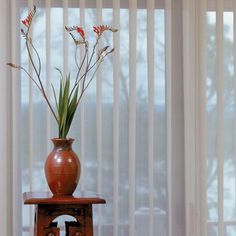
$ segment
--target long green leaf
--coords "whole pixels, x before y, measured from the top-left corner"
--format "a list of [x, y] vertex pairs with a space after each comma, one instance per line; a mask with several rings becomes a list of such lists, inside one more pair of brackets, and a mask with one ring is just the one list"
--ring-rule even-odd
[[68, 75], [67, 79], [66, 77], [65, 85], [63, 93], [63, 109], [62, 118], [61, 122], [62, 128], [63, 133], [65, 133], [66, 129], [66, 126], [68, 115], [69, 98], [70, 82], [70, 75]]
[[79, 87], [77, 87], [74, 92], [71, 100], [69, 106], [69, 111], [68, 115], [71, 116], [74, 112], [75, 114], [77, 100], [78, 96], [78, 91]]
[[77, 106], [78, 92], [79, 87], [77, 85], [77, 87], [74, 92], [72, 98], [72, 99], [69, 104], [68, 111], [67, 121], [65, 127], [65, 131], [66, 135], [68, 133], [73, 119], [76, 111]]
[[58, 109], [59, 119], [61, 119], [62, 104], [63, 92], [63, 83], [61, 78], [60, 83], [60, 87], [59, 96]]

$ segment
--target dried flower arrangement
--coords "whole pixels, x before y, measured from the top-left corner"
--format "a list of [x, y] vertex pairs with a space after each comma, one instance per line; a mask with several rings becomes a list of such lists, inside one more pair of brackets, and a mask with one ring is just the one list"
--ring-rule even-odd
[[[66, 138], [72, 123], [75, 113], [84, 93], [92, 81], [99, 67], [104, 60], [105, 57], [114, 51], [114, 49], [108, 46], [98, 49], [99, 40], [105, 31], [117, 32], [118, 30], [106, 25], [93, 26], [93, 30], [96, 35], [96, 39], [90, 54], [89, 51], [89, 43], [86, 39], [86, 35], [83, 28], [79, 26], [65, 27], [66, 30], [72, 38], [75, 45], [75, 53], [74, 58], [77, 70], [76, 77], [72, 81], [70, 73], [64, 77], [62, 72], [60, 69], [56, 68], [59, 72], [60, 76], [60, 81], [59, 94], [57, 95], [54, 85], [52, 83], [53, 96], [56, 104], [54, 108], [45, 90], [41, 77], [42, 65], [39, 53], [35, 47], [32, 39], [30, 36], [30, 31], [32, 24], [32, 22], [36, 12], [36, 7], [35, 5], [26, 18], [22, 20], [23, 28], [21, 28], [21, 33], [25, 40], [26, 48], [30, 63], [35, 73], [35, 77], [25, 68], [20, 65], [18, 65], [11, 63], [6, 64], [10, 66], [23, 71], [27, 74], [28, 78], [32, 80], [44, 98], [58, 125], [58, 138]], [[83, 47], [84, 54], [80, 64], [77, 56], [79, 47]]]

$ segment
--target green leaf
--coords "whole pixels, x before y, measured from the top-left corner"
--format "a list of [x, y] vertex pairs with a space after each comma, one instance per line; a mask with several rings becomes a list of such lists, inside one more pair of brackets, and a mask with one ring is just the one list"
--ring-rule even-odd
[[62, 104], [62, 109], [63, 111], [61, 115], [62, 115], [61, 121], [62, 131], [64, 133], [65, 133], [67, 124], [68, 114], [69, 98], [70, 82], [70, 74], [66, 79], [63, 93]]
[[79, 88], [78, 85], [74, 92], [72, 98], [72, 99], [69, 105], [69, 116], [73, 114], [74, 113], [75, 113], [77, 106], [78, 91]]
[[[64, 139], [67, 135], [70, 129], [76, 110], [78, 106], [78, 98], [79, 86], [75, 87], [74, 91], [70, 92], [70, 74], [66, 77], [65, 81], [61, 79], [60, 84], [60, 89], [59, 96], [57, 104], [58, 104], [58, 111], [59, 121], [58, 125], [59, 131], [59, 137]], [[53, 87], [54, 91], [54, 95], [56, 98], [55, 90]]]
[[63, 83], [61, 78], [60, 83], [60, 87], [59, 96], [59, 100], [58, 104], [59, 110], [58, 108], [59, 117], [61, 117], [62, 104], [63, 90]]
[[66, 135], [68, 133], [74, 117], [77, 107], [78, 103], [77, 104], [78, 92], [79, 87], [77, 85], [77, 87], [74, 92], [72, 98], [72, 99], [69, 104], [68, 109], [67, 121], [65, 125], [65, 131]]

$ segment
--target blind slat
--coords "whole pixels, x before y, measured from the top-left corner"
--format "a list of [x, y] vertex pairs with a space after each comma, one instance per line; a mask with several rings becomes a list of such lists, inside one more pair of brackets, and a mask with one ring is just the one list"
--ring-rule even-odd
[[[102, 134], [102, 87], [101, 72], [99, 69], [96, 74], [96, 122], [97, 128], [96, 126], [97, 134], [97, 164], [98, 170], [97, 174], [98, 174], [97, 178], [98, 178], [97, 186], [97, 190], [100, 195], [102, 191], [102, 139], [103, 141]], [[102, 24], [102, 0], [96, 0], [96, 16], [97, 22], [98, 24]], [[101, 206], [98, 206], [98, 236], [102, 236], [101, 227], [101, 218], [102, 214], [101, 210]], [[98, 46], [101, 47], [101, 41], [100, 41]]]
[[201, 236], [207, 236], [207, 216], [206, 193], [207, 189], [206, 180], [206, 168], [207, 148], [206, 144], [207, 130], [207, 125], [206, 102], [206, 76], [207, 72], [206, 67], [206, 60], [207, 56], [206, 51], [207, 40], [206, 27], [206, 0], [201, 0], [199, 3], [200, 12], [199, 23], [199, 75], [200, 79], [199, 83], [200, 99], [200, 137], [201, 137], [199, 145], [200, 147], [200, 159], [201, 157], [200, 164], [201, 168], [200, 183], [201, 188], [200, 201], [200, 206], [201, 232]]
[[217, 85], [217, 170], [218, 192], [218, 210], [219, 232], [219, 236], [224, 236], [223, 213], [223, 196], [224, 198], [223, 189], [223, 170], [224, 164], [223, 160], [224, 152], [224, 102], [223, 97], [224, 93], [223, 70], [224, 61], [223, 48], [223, 7], [223, 0], [217, 0], [216, 21], [216, 65], [217, 71], [216, 75]]
[[[46, 31], [46, 93], [47, 93], [49, 98], [50, 98], [51, 80], [51, 13], [50, 4], [51, 4], [50, 0], [46, 0], [46, 17], [45, 21]], [[47, 115], [46, 120], [47, 124], [46, 125], [47, 129], [46, 140], [50, 140], [51, 136], [51, 112], [49, 108], [47, 108]], [[47, 141], [47, 153], [51, 152], [50, 151], [50, 142]]]
[[68, 74], [68, 35], [66, 31], [64, 30], [64, 26], [68, 26], [68, 0], [63, 0], [63, 28], [62, 26], [63, 34], [63, 66], [64, 76], [67, 76]]
[[[29, 80], [29, 122], [28, 126], [29, 134], [29, 148], [28, 146], [29, 154], [29, 185], [30, 191], [33, 191], [33, 170], [34, 166], [33, 140], [34, 135], [33, 130], [33, 124], [34, 126], [33, 119], [33, 85], [32, 80]], [[29, 211], [30, 221], [30, 234], [33, 234], [33, 224], [34, 224], [33, 220], [31, 216], [33, 215], [33, 207], [31, 206]], [[33, 10], [34, 1], [32, 0], [28, 0], [28, 9], [30, 12], [32, 8]], [[33, 69], [31, 64], [29, 60], [29, 73], [32, 77], [33, 75]], [[32, 30], [30, 34], [32, 39], [33, 39], [33, 31], [34, 27], [32, 25]], [[31, 52], [33, 51], [30, 48]]]
[[[22, 201], [21, 202], [22, 182], [21, 170], [22, 168], [21, 160], [19, 157], [20, 150], [19, 143], [20, 132], [19, 128], [20, 118], [20, 104], [21, 100], [20, 89], [21, 82], [18, 78], [20, 73], [19, 71], [11, 71], [12, 87], [11, 93], [12, 97], [12, 112], [12, 133], [9, 139], [12, 138], [11, 149], [12, 158], [15, 160], [12, 163], [12, 175], [13, 173], [12, 180], [13, 178], [12, 185], [12, 191], [13, 199], [11, 199], [12, 207], [13, 211], [11, 211], [10, 218], [12, 219], [11, 231], [9, 234], [14, 235], [18, 235], [21, 229], [22, 223], [22, 211], [21, 207]], [[12, 14], [11, 19], [11, 59], [14, 61], [20, 61], [19, 50], [17, 46], [20, 41], [20, 37], [17, 30], [17, 22], [20, 22], [20, 18], [15, 1], [13, 0], [11, 2], [11, 10]], [[3, 213], [5, 211], [1, 208]], [[2, 128], [0, 132], [3, 132]], [[9, 208], [6, 210], [9, 211]]]
[[[120, 37], [119, 32], [117, 32], [115, 37], [113, 37], [113, 44], [115, 49], [113, 59], [114, 65], [116, 65], [114, 68], [113, 80], [114, 88], [113, 99], [114, 103], [113, 108], [113, 156], [114, 160], [113, 164], [114, 172], [114, 178], [113, 182], [114, 188], [113, 196], [114, 200], [113, 202], [114, 206], [114, 228], [113, 232], [114, 236], [118, 236], [119, 235], [118, 231], [119, 219], [119, 87], [120, 89], [119, 84], [120, 62]], [[119, 29], [120, 27], [120, 0], [113, 0], [113, 24], [115, 28]]]
[[137, 41], [136, 43], [137, 23], [137, 0], [130, 0], [129, 3], [129, 236], [135, 236], [135, 168], [136, 164], [135, 160], [136, 138], [136, 47]]
[[152, 0], [148, 0], [147, 3], [147, 61], [148, 71], [147, 75], [148, 83], [148, 172], [149, 180], [148, 178], [149, 186], [149, 206], [150, 210], [149, 231], [149, 235], [152, 236], [154, 235], [154, 216], [153, 212], [154, 208], [154, 167], [154, 112], [154, 28], [154, 1]]
[[167, 112], [167, 175], [168, 187], [167, 185], [168, 193], [168, 235], [171, 236], [172, 234], [172, 180], [172, 159], [171, 161], [172, 155], [172, 143], [171, 139], [172, 133], [171, 135], [172, 125], [172, 116], [171, 112], [172, 96], [171, 97], [172, 91], [172, 86], [171, 82], [172, 76], [171, 70], [172, 66], [171, 57], [171, 44], [172, 46], [171, 39], [172, 32], [171, 23], [172, 19], [171, 14], [171, 1], [169, 0], [165, 0], [165, 21], [166, 35], [165, 33], [166, 46], [165, 50], [166, 54], [166, 97], [167, 108], [166, 106]]
[[[82, 99], [80, 103], [80, 135], [81, 141], [80, 139], [81, 154], [80, 158], [81, 162], [81, 175], [80, 182], [81, 190], [84, 191], [85, 189], [85, 174], [86, 172], [84, 163], [85, 161], [84, 157], [85, 155], [85, 115], [84, 100]], [[85, 0], [81, 0], [79, 1], [80, 15], [80, 24], [83, 28], [85, 24]], [[84, 50], [80, 50], [80, 55], [81, 63], [85, 52]], [[80, 91], [82, 90], [82, 86], [81, 86], [80, 87]], [[83, 72], [83, 70], [81, 74], [85, 73]], [[81, 85], [82, 85], [82, 81], [81, 80]]]
[[[234, 98], [236, 101], [236, 1], [234, 1], [233, 12], [233, 37], [234, 43], [233, 45], [234, 49]], [[236, 138], [236, 103], [235, 104], [235, 108], [234, 108], [235, 110], [234, 115], [235, 119], [234, 124], [235, 132], [234, 134]], [[236, 152], [236, 140], [235, 138], [234, 146], [235, 144], [234, 154], [235, 156]], [[235, 160], [235, 168], [234, 166], [235, 174], [235, 180], [236, 178], [236, 157]], [[236, 195], [236, 180], [235, 182], [235, 197]]]
[[[33, 186], [32, 185], [33, 164], [33, 152], [32, 148], [33, 144], [32, 142], [33, 138], [33, 87], [32, 80], [29, 80], [29, 118], [29, 139], [29, 164], [30, 182], [30, 190], [32, 191]], [[33, 69], [30, 60], [28, 60], [29, 73], [31, 77], [32, 75], [33, 77]], [[33, 7], [33, 0], [29, 0], [28, 3], [28, 9], [30, 12]], [[32, 30], [30, 33], [31, 38], [33, 38], [33, 27], [32, 25]], [[32, 49], [30, 48], [31, 53], [32, 53]]]

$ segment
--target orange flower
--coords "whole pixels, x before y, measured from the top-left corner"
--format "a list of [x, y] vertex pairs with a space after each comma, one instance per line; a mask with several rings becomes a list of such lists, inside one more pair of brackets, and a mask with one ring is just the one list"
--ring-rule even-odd
[[33, 18], [36, 11], [36, 7], [35, 5], [28, 15], [23, 21], [22, 19], [22, 22], [25, 26], [29, 27], [31, 23]]
[[76, 30], [80, 35], [83, 39], [85, 39], [85, 35], [84, 31], [82, 27], [77, 26]]
[[93, 31], [99, 36], [103, 33], [105, 29], [104, 25], [100, 25], [98, 26], [93, 26]]
[[96, 36], [101, 36], [104, 31], [108, 31], [108, 30], [113, 32], [117, 32], [118, 30], [111, 27], [112, 26], [104, 25], [99, 25], [97, 26], [93, 26], [93, 31], [98, 35]]
[[27, 26], [27, 24], [26, 20], [22, 20], [22, 23]]

